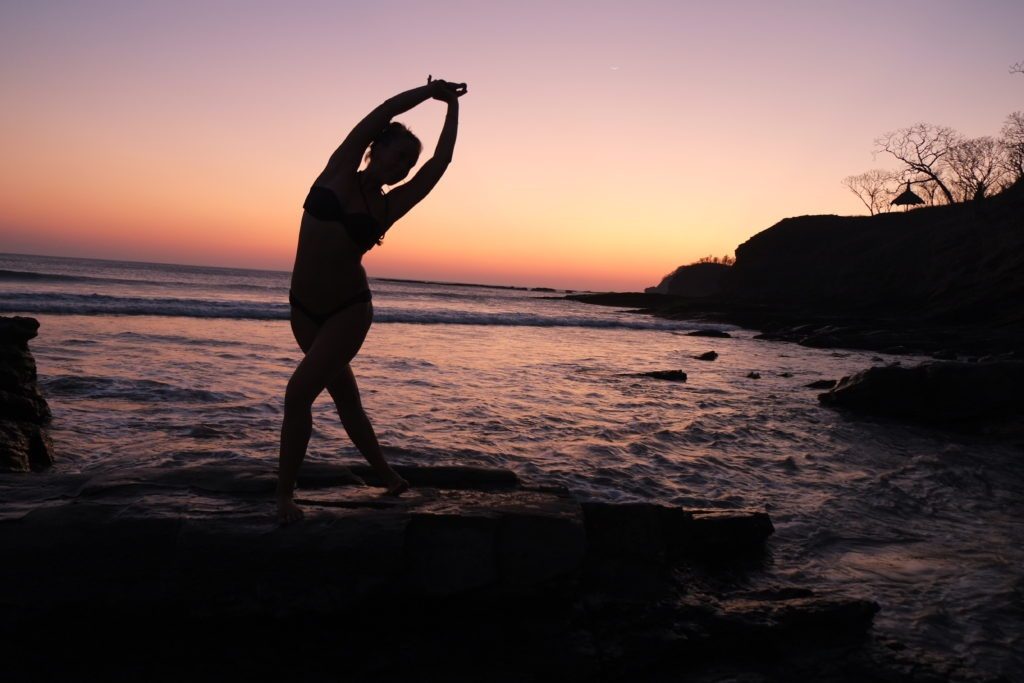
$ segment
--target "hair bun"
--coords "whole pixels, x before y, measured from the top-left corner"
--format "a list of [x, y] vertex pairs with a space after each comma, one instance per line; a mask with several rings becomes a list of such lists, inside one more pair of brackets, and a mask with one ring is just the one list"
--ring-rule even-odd
[[422, 144], [418, 137], [407, 127], [403, 124], [397, 121], [390, 121], [375, 137], [370, 144], [369, 148], [372, 153], [373, 146], [378, 144], [386, 146], [403, 139], [413, 142], [417, 147], [417, 154], [422, 151]]

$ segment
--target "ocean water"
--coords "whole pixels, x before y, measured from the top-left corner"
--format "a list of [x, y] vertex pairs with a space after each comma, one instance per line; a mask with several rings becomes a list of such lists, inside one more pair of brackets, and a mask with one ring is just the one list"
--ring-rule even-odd
[[[755, 331], [724, 325], [733, 339], [690, 338], [686, 333], [706, 324], [671, 321], [561, 299], [563, 293], [373, 279], [375, 322], [353, 366], [367, 409], [389, 458], [397, 464], [468, 464], [506, 467], [533, 481], [565, 484], [583, 498], [622, 501], [647, 500], [680, 506], [766, 509], [776, 526], [766, 567], [751, 582], [810, 587], [818, 593], [872, 598], [882, 605], [874, 633], [958, 661], [953, 677], [970, 673], [1024, 680], [1024, 476], [1020, 447], [883, 420], [863, 418], [822, 408], [808, 382], [837, 378], [882, 362], [916, 363], [919, 359], [754, 340]], [[40, 336], [30, 343], [39, 368], [41, 387], [52, 408], [58, 471], [99, 471], [134, 464], [192, 467], [228, 461], [261, 461], [275, 468], [284, 386], [301, 356], [287, 325], [288, 273], [0, 254], [0, 315], [31, 315], [41, 321]], [[326, 394], [316, 403], [309, 460], [357, 460]], [[683, 368], [690, 376], [683, 384], [638, 377], [637, 372]], [[713, 348], [721, 354], [715, 362], [694, 361], [693, 356]]]

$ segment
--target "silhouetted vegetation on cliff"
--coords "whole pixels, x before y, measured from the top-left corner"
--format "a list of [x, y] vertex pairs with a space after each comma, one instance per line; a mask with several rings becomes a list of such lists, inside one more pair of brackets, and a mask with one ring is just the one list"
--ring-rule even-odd
[[875, 154], [889, 154], [901, 164], [896, 170], [874, 169], [844, 178], [842, 183], [858, 197], [871, 215], [891, 211], [895, 204], [900, 204], [901, 189], [917, 194], [915, 202], [929, 205], [948, 204], [982, 199], [1005, 190], [1024, 177], [1024, 112], [1017, 110], [1006, 117], [999, 137], [989, 136], [969, 138], [949, 127], [920, 122], [911, 126], [888, 132], [875, 140]]

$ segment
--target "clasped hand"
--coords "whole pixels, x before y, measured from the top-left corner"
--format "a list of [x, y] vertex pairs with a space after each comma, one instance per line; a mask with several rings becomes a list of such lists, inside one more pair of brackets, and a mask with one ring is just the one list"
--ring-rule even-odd
[[434, 79], [428, 74], [428, 84], [431, 88], [431, 98], [439, 100], [449, 102], [456, 100], [468, 91], [466, 83], [454, 83], [439, 79]]

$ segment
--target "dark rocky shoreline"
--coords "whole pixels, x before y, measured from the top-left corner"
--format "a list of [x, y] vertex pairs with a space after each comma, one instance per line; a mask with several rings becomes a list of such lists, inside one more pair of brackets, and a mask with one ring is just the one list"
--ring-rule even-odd
[[[626, 293], [576, 294], [566, 297], [583, 302], [622, 307], [665, 318], [723, 322], [761, 331], [761, 338], [793, 342], [811, 347], [863, 349], [881, 353], [933, 355], [944, 360], [966, 360], [989, 356], [1024, 358], [1024, 180], [998, 195], [967, 203], [865, 217], [805, 216], [784, 219], [738, 246], [734, 265], [704, 264], [683, 267], [653, 290], [675, 293]], [[704, 280], [691, 288], [688, 278], [698, 270], [714, 267], [714, 287]]]
[[942, 360], [976, 360], [987, 357], [1024, 358], [1024, 326], [1010, 324], [993, 327], [978, 325], [939, 325], [906, 317], [854, 316], [825, 312], [812, 307], [781, 307], [734, 301], [722, 296], [698, 298], [649, 293], [611, 292], [569, 295], [565, 298], [591, 304], [623, 308], [640, 315], [652, 315], [663, 319], [730, 324], [759, 331], [758, 339], [790, 342], [809, 347], [866, 350], [886, 354], [912, 354], [929, 355]]
[[937, 672], [869, 633], [877, 605], [868, 600], [816, 594], [811, 586], [766, 585], [759, 579], [770, 560], [771, 522], [764, 512], [739, 510], [691, 511], [651, 504], [619, 504], [579, 501], [562, 487], [529, 485], [510, 471], [469, 468], [398, 468], [415, 485], [409, 496], [395, 501], [355, 482], [352, 472], [373, 484], [369, 468], [309, 464], [300, 481], [300, 497], [309, 514], [306, 521], [282, 528], [272, 519], [274, 473], [259, 466], [121, 470], [102, 474], [0, 474], [0, 539], [6, 555], [0, 566], [0, 638], [11, 651], [5, 658], [5, 680], [47, 679], [75, 673], [115, 680], [297, 675], [304, 680], [530, 681], [736, 680], [939, 681]]
[[[811, 585], [779, 585], [770, 579], [772, 523], [765, 512], [735, 509], [691, 510], [645, 503], [620, 504], [580, 500], [563, 487], [531, 485], [507, 470], [454, 467], [397, 467], [415, 487], [401, 500], [381, 498], [369, 467], [308, 463], [300, 477], [298, 500], [309, 512], [305, 521], [281, 528], [273, 517], [274, 472], [263, 465], [132, 468], [79, 474], [40, 470], [26, 456], [0, 477], [0, 628], [5, 681], [54, 680], [73, 676], [107, 680], [268, 679], [399, 681], [745, 681], [924, 682], [975, 679], [954, 661], [933, 658], [870, 631], [878, 604], [862, 597], [817, 594]], [[833, 392], [847, 391], [872, 405], [870, 380], [841, 382]], [[34, 365], [25, 338], [16, 342], [19, 366], [33, 370], [27, 390], [34, 390]], [[685, 373], [654, 373], [655, 378], [685, 382]]]
[[[10, 464], [0, 478], [0, 637], [5, 681], [65, 679], [144, 680], [297, 678], [304, 680], [541, 681], [728, 680], [928, 680], [917, 662], [870, 638], [870, 626], [879, 606], [868, 599], [816, 595], [811, 587], [766, 585], [759, 577], [771, 557], [766, 542], [775, 529], [766, 513], [748, 510], [689, 510], [646, 503], [620, 504], [579, 500], [563, 487], [530, 485], [508, 470], [459, 467], [397, 467], [414, 488], [399, 500], [378, 496], [371, 468], [308, 463], [300, 475], [297, 501], [307, 509], [306, 520], [281, 528], [272, 514], [276, 474], [260, 464], [169, 468], [128, 468], [82, 474], [43, 470], [53, 462], [33, 459], [23, 439], [7, 439]], [[3, 319], [3, 330], [14, 337], [6, 354], [9, 404], [34, 406], [25, 429], [42, 430], [50, 412], [35, 385], [35, 365], [26, 343], [39, 326], [31, 319]]]

